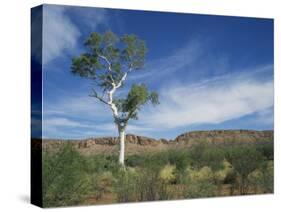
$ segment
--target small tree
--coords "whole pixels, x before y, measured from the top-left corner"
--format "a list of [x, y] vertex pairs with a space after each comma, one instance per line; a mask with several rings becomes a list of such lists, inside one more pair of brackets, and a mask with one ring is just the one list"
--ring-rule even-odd
[[118, 129], [120, 141], [120, 146], [119, 163], [124, 166], [125, 138], [125, 132], [129, 119], [138, 119], [137, 113], [143, 105], [149, 102], [154, 105], [159, 103], [158, 100], [158, 96], [156, 92], [149, 92], [147, 88], [144, 84], [133, 84], [130, 90], [124, 98], [114, 97], [115, 91], [123, 86], [128, 74], [130, 74], [135, 71], [141, 70], [145, 61], [145, 56], [147, 51], [146, 46], [144, 41], [139, 39], [136, 35], [126, 35], [119, 37], [112, 32], [108, 32], [101, 34], [94, 32], [88, 38], [84, 44], [87, 48], [87, 52], [80, 55], [80, 56], [73, 58], [71, 68], [73, 73], [82, 77], [92, 80], [95, 84], [90, 95], [106, 105], [111, 109], [114, 121]]
[[247, 194], [247, 186], [248, 188], [247, 181], [248, 175], [255, 170], [261, 165], [263, 160], [263, 155], [262, 157], [261, 153], [256, 150], [255, 146], [251, 145], [239, 145], [229, 149], [226, 153], [226, 158], [231, 164], [240, 176], [240, 194], [242, 195]]
[[216, 186], [214, 182], [213, 183], [214, 175], [212, 169], [207, 166], [206, 166], [199, 169], [193, 169], [189, 167], [188, 167], [186, 172], [187, 174], [185, 181], [186, 187], [185, 193], [185, 197], [191, 198], [210, 197], [215, 196], [216, 192]]

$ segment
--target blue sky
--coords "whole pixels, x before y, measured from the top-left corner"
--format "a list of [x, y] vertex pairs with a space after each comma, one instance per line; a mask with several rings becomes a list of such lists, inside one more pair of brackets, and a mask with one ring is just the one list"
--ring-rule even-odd
[[149, 89], [159, 92], [160, 103], [157, 107], [145, 106], [139, 114], [139, 120], [130, 122], [126, 133], [131, 133], [159, 138], [173, 138], [182, 133], [194, 130], [225, 129], [273, 129], [273, 20], [269, 19], [248, 18], [187, 14], [93, 8], [44, 5], [43, 16], [43, 138], [79, 138], [109, 136], [117, 136], [117, 130], [114, 125], [110, 109], [98, 101], [88, 96], [91, 88], [91, 81], [72, 75], [70, 71], [71, 58], [78, 55], [84, 51], [83, 42], [92, 31], [103, 32], [110, 30], [119, 35], [128, 34], [135, 34], [145, 41], [148, 48], [145, 66], [143, 70], [128, 76], [127, 83], [116, 95], [125, 94], [133, 83], [146, 83]]

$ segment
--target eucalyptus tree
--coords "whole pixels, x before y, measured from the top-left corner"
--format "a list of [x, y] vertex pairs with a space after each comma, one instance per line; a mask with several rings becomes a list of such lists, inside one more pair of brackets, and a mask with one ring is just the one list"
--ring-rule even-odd
[[119, 163], [124, 166], [125, 142], [125, 133], [129, 120], [134, 119], [138, 119], [138, 112], [145, 103], [159, 104], [157, 93], [148, 91], [146, 84], [133, 84], [128, 92], [127, 90], [123, 96], [124, 97], [116, 96], [116, 91], [123, 88], [128, 75], [134, 72], [142, 70], [145, 62], [145, 58], [147, 51], [145, 41], [141, 40], [135, 35], [127, 35], [119, 36], [109, 31], [102, 34], [95, 32], [93, 32], [86, 40], [84, 44], [87, 50], [79, 56], [73, 58], [71, 69], [73, 74], [86, 78], [94, 82], [90, 96], [95, 98], [105, 105], [109, 107], [112, 112], [113, 120], [118, 130], [120, 142]]

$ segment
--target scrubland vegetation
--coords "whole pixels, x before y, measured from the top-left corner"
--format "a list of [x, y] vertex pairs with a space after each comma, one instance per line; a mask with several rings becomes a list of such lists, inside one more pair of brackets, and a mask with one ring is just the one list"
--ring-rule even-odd
[[269, 193], [273, 193], [273, 143], [269, 142], [254, 144], [246, 144], [214, 145], [203, 142], [199, 142], [198, 144], [186, 149], [170, 149], [162, 152], [131, 155], [126, 157], [126, 168], [121, 167], [118, 163], [118, 155], [100, 155], [86, 156], [79, 153], [69, 144], [62, 145], [58, 152], [53, 152], [43, 151], [43, 201], [44, 207], [65, 206], [82, 204], [99, 204], [121, 202], [130, 202], [192, 198]]

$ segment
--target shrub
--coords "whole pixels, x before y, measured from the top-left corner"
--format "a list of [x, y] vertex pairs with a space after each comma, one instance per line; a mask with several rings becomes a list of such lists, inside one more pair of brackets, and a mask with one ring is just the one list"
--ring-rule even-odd
[[263, 159], [263, 157], [260, 152], [256, 150], [255, 146], [251, 145], [239, 145], [237, 146], [233, 146], [226, 151], [226, 158], [232, 165], [239, 176], [239, 190], [241, 195], [246, 194], [247, 192], [248, 184], [247, 179], [248, 175], [259, 167]]
[[257, 150], [268, 160], [273, 160], [274, 158], [274, 149], [273, 142], [265, 142], [267, 143], [260, 144], [257, 146]]
[[134, 169], [130, 168], [126, 169], [120, 169], [118, 173], [117, 174], [116, 179], [113, 186], [114, 186], [114, 192], [116, 193], [118, 202], [127, 202], [136, 201], [137, 185], [137, 173]]
[[198, 170], [190, 168], [189, 167], [187, 171], [186, 182], [186, 186], [187, 188], [185, 192], [185, 197], [192, 198], [206, 197], [210, 197], [215, 195], [216, 187], [213, 182], [214, 176], [213, 171], [208, 167], [204, 167]]
[[161, 180], [167, 183], [171, 183], [171, 182], [175, 181], [176, 177], [175, 175], [176, 167], [173, 165], [169, 165], [169, 164], [165, 166], [160, 172], [160, 177], [159, 175], [160, 180]]
[[45, 207], [54, 206], [62, 206], [78, 204], [80, 203], [84, 195], [88, 193], [90, 185], [90, 179], [84, 169], [85, 165], [85, 158], [80, 155], [70, 144], [65, 144], [57, 153], [43, 152], [43, 204]]
[[144, 163], [145, 159], [145, 155], [131, 155], [127, 156], [126, 162], [125, 160], [127, 166], [133, 167], [142, 166]]
[[254, 192], [257, 193], [258, 188], [264, 193], [273, 193], [273, 189], [274, 183], [273, 184], [274, 178], [274, 171], [273, 162], [271, 161], [264, 161], [260, 168], [254, 171], [249, 174], [248, 178], [250, 185], [254, 188]]
[[204, 142], [201, 142], [191, 147], [190, 152], [190, 156], [192, 163], [191, 163], [193, 168], [194, 167], [198, 169], [202, 168], [206, 166], [210, 167], [213, 170], [218, 170], [222, 168], [223, 166], [222, 161], [223, 163], [224, 158], [224, 154], [222, 149], [221, 148], [217, 146], [213, 146]]
[[159, 172], [160, 171], [158, 166], [148, 166], [149, 167], [139, 169], [139, 174], [137, 180], [137, 187], [138, 193], [137, 197], [139, 201], [147, 201], [158, 200]]
[[111, 190], [114, 180], [114, 178], [111, 172], [107, 171], [106, 172], [100, 173], [98, 173], [91, 175], [91, 194], [93, 194], [95, 199], [98, 200], [102, 198], [103, 194], [107, 192], [111, 192]]
[[261, 169], [262, 175], [262, 181], [261, 185], [264, 193], [273, 193], [274, 191], [274, 165], [273, 161], [268, 161], [263, 164]]
[[260, 184], [262, 181], [262, 174], [260, 170], [256, 170], [252, 172], [248, 175], [247, 181], [248, 179], [249, 184], [253, 189], [254, 193], [257, 193], [258, 189], [259, 188], [261, 184]]
[[[213, 172], [214, 180], [214, 184], [217, 186], [218, 190], [218, 194], [220, 194], [222, 187], [223, 184], [227, 181], [233, 185], [235, 184], [236, 180], [236, 176], [233, 176], [234, 170], [230, 163], [228, 161], [224, 160], [223, 163], [223, 168], [219, 170], [217, 170]], [[233, 179], [230, 178], [233, 177]], [[231, 183], [230, 181], [231, 179]]]
[[190, 156], [189, 155], [187, 150], [183, 149], [172, 149], [167, 151], [168, 157], [168, 163], [175, 166], [175, 168], [176, 168], [174, 172], [175, 174], [175, 179], [173, 183], [182, 183], [183, 179], [184, 179], [186, 167], [191, 164]]
[[175, 165], [177, 170], [181, 172], [185, 170], [187, 166], [190, 162], [190, 160], [189, 155], [188, 155], [186, 150], [174, 149], [172, 149], [167, 151], [168, 156], [168, 160], [169, 164]]
[[138, 169], [138, 175], [136, 185], [137, 183], [137, 192], [136, 196], [138, 201], [146, 201], [161, 200], [165, 200], [173, 198], [174, 195], [169, 188], [169, 184], [175, 179], [175, 173], [174, 175], [175, 168], [176, 167], [171, 165], [167, 165], [163, 167], [155, 166], [150, 166], [143, 168]]
[[105, 172], [107, 171], [116, 172], [119, 170], [120, 166], [117, 161], [118, 161], [116, 155], [109, 156], [101, 155], [95, 155], [91, 156], [86, 156], [88, 157], [83, 156], [86, 158], [86, 162], [85, 169], [89, 174]]

